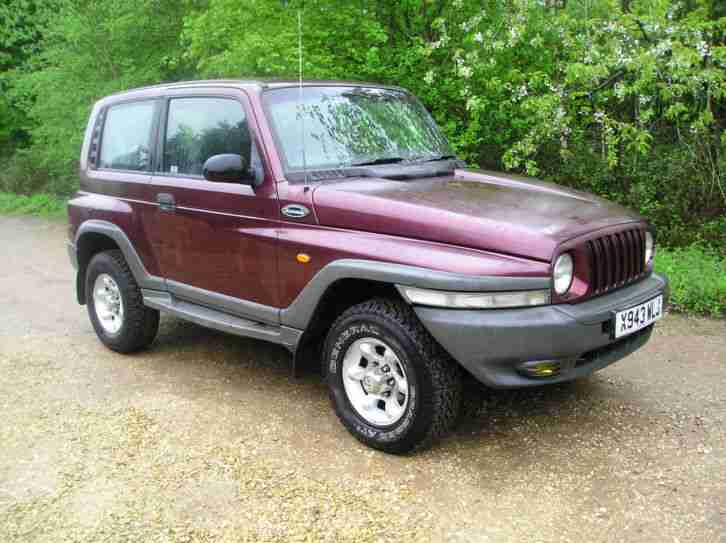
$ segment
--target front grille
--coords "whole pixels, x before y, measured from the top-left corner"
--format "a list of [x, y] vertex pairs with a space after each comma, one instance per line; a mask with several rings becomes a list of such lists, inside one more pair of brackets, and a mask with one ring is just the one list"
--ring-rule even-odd
[[600, 294], [628, 284], [642, 277], [646, 271], [644, 262], [645, 244], [645, 230], [635, 228], [610, 234], [588, 241], [586, 245], [590, 263], [590, 288], [592, 294]]

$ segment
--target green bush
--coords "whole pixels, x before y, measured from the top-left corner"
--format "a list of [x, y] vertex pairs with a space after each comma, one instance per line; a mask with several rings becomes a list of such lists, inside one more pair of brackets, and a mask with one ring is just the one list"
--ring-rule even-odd
[[5, 192], [23, 195], [30, 195], [42, 191], [46, 186], [50, 177], [48, 172], [45, 168], [39, 167], [33, 153], [26, 150], [18, 150], [8, 161], [0, 166], [0, 192]]
[[695, 244], [685, 248], [675, 249], [667, 249], [659, 248], [655, 260], [655, 271], [666, 274], [670, 280], [671, 292], [671, 307], [677, 311], [709, 315], [716, 317], [726, 315], [726, 258], [699, 245]]
[[37, 194], [30, 196], [14, 194], [12, 193], [0, 192], [0, 213], [11, 214], [33, 214], [45, 216], [60, 216], [64, 214], [66, 209], [66, 205], [65, 200], [54, 195], [46, 194]]

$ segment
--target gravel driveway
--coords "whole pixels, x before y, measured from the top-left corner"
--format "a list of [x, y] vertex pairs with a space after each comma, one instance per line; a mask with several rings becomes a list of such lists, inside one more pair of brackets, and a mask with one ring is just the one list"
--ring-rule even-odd
[[166, 316], [154, 347], [140, 355], [124, 356], [107, 351], [95, 337], [84, 308], [75, 303], [72, 270], [65, 253], [65, 224], [37, 219], [0, 217], [0, 479], [0, 541], [357, 541], [726, 541], [726, 322], [667, 316], [645, 349], [595, 376], [572, 384], [518, 392], [481, 392], [469, 400], [468, 412], [456, 433], [430, 450], [408, 457], [393, 457], [364, 448], [343, 429], [330, 408], [324, 386], [314, 373], [292, 379], [288, 354], [276, 346], [220, 334]]

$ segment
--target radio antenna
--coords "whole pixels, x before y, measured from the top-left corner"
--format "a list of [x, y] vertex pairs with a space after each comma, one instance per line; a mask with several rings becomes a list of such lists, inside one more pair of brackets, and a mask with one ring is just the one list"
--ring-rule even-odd
[[301, 145], [303, 166], [304, 190], [307, 191], [308, 178], [307, 171], [306, 148], [305, 119], [303, 109], [303, 36], [302, 38], [303, 27], [302, 10], [305, 4], [297, 9], [298, 28], [298, 45], [299, 67], [299, 85], [298, 108], [298, 114], [300, 118], [301, 126]]

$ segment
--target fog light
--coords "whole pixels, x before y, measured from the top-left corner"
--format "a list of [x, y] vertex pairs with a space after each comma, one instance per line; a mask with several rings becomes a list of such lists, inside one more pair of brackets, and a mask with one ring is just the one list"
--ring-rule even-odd
[[561, 370], [561, 365], [560, 361], [554, 360], [547, 360], [545, 361], [535, 361], [527, 362], [519, 366], [519, 371], [530, 377], [541, 378], [553, 377], [559, 374]]

